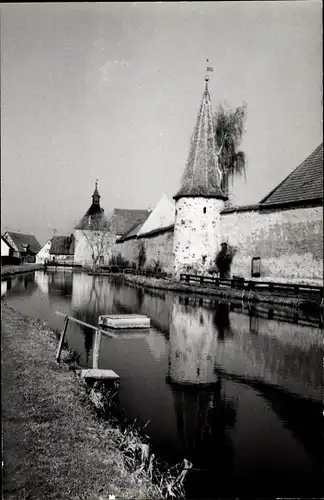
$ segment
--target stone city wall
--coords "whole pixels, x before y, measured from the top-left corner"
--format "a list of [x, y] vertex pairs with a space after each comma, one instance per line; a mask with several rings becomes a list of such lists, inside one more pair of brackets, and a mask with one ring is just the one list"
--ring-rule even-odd
[[141, 239], [132, 239], [121, 243], [117, 243], [115, 247], [115, 252], [120, 253], [122, 257], [130, 262], [130, 265], [135, 262], [138, 266], [138, 258], [141, 246], [144, 247], [146, 259], [145, 262], [144, 267], [154, 267], [157, 262], [161, 269], [166, 272], [172, 272], [173, 252], [173, 231], [168, 231], [166, 232], [161, 232], [155, 235], [139, 238]]
[[145, 266], [154, 266], [157, 262], [162, 271], [168, 272], [172, 272], [173, 260], [173, 231], [167, 231], [169, 232], [160, 233], [155, 236], [145, 237], [147, 238], [141, 238], [139, 241], [143, 242], [145, 250], [146, 259]]
[[238, 250], [233, 260], [231, 271], [232, 275], [240, 275], [247, 278], [251, 276], [251, 261], [253, 257], [261, 257], [261, 277], [282, 278], [321, 279], [323, 275], [323, 207], [313, 207], [311, 208], [304, 208], [270, 211], [238, 211], [230, 213], [223, 213], [221, 219], [221, 235], [222, 241], [226, 242]]
[[[261, 257], [261, 278], [306, 279], [322, 279], [323, 273], [323, 208], [317, 207], [267, 211], [237, 209], [236, 211], [224, 212], [219, 217], [210, 216], [210, 212], [214, 213], [213, 206], [209, 206], [210, 200], [202, 200], [204, 205], [187, 207], [188, 199], [185, 199], [186, 206], [177, 203], [178, 213], [176, 219], [176, 234], [171, 230], [138, 239], [133, 239], [117, 244], [115, 235], [109, 235], [109, 242], [104, 252], [104, 263], [108, 264], [111, 256], [119, 254], [128, 261], [137, 265], [140, 248], [144, 245], [146, 257], [145, 266], [153, 266], [158, 263], [162, 270], [171, 273], [175, 268], [180, 272], [192, 272], [205, 273], [219, 250], [222, 241], [236, 248], [231, 270], [232, 275], [243, 276], [247, 279], [251, 277], [251, 262], [253, 257]], [[82, 231], [75, 231], [75, 262], [84, 265], [91, 264], [91, 250]], [[205, 263], [201, 261], [206, 254]], [[176, 257], [174, 262], [174, 249]]]
[[115, 248], [115, 253], [121, 255], [123, 259], [127, 260], [130, 264], [131, 266], [134, 262], [137, 266], [138, 264], [139, 252], [141, 244], [140, 245], [140, 240], [138, 240], [134, 238], [134, 239], [127, 240], [121, 243], [116, 243]]

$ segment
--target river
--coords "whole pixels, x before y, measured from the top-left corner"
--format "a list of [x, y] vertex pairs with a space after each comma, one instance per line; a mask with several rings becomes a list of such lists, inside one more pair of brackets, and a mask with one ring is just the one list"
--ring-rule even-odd
[[45, 321], [52, 327], [62, 329], [63, 318], [55, 314], [57, 310], [97, 326], [99, 314], [141, 313], [151, 317], [151, 328], [147, 331], [124, 334], [114, 339], [102, 334], [99, 348], [93, 330], [73, 323], [68, 324], [67, 343], [79, 353], [81, 366], [113, 369], [120, 377], [120, 413], [122, 418], [145, 428], [155, 454], [172, 465], [186, 458], [192, 462], [194, 470], [189, 472], [186, 487], [187, 498], [248, 497], [323, 497], [322, 478], [322, 436], [323, 352], [322, 331], [317, 317], [302, 317], [296, 323], [293, 310], [263, 311], [240, 304], [210, 301], [184, 294], [138, 288], [109, 277], [95, 277], [79, 272], [58, 270], [49, 272], [37, 271], [1, 281], [1, 294], [14, 309]]

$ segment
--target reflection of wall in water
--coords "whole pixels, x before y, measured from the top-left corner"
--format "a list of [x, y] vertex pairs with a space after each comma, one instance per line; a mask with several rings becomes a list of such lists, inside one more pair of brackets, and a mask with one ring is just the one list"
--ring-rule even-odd
[[258, 378], [266, 382], [284, 387], [288, 390], [305, 396], [319, 398], [322, 391], [322, 351], [320, 330], [310, 327], [260, 318], [254, 323], [247, 315], [231, 312], [230, 317], [230, 324], [233, 337], [219, 343], [216, 353], [215, 359], [217, 366], [226, 372], [250, 378]]
[[35, 277], [34, 272], [30, 272], [32, 273], [27, 273], [11, 277], [6, 280], [7, 293], [10, 289], [10, 295], [18, 295], [23, 292], [23, 295], [30, 295], [34, 293], [37, 288], [37, 282], [35, 281]]
[[46, 273], [48, 277], [48, 296], [55, 296], [59, 295], [64, 297], [65, 296], [72, 296], [73, 282], [73, 274], [70, 272], [55, 271]]
[[79, 273], [73, 273], [72, 309], [90, 309], [95, 312], [104, 311], [100, 314], [110, 313], [112, 309], [113, 299], [112, 287], [107, 279]]
[[170, 294], [166, 294], [160, 295], [150, 291], [149, 293], [145, 293], [143, 303], [141, 309], [142, 313], [150, 317], [156, 327], [160, 329], [162, 332], [167, 333], [169, 332], [171, 313], [173, 303], [173, 299]]
[[35, 271], [35, 280], [37, 284], [40, 289], [44, 294], [44, 295], [48, 295], [48, 280], [49, 278], [47, 274], [46, 274], [42, 271]]
[[170, 330], [169, 376], [172, 381], [179, 383], [206, 384], [215, 383], [217, 380], [217, 376], [214, 371], [216, 351], [217, 349], [217, 336], [213, 323], [213, 312], [204, 308], [199, 307], [194, 309], [182, 305], [175, 301], [172, 307]]
[[222, 473], [231, 468], [230, 464], [233, 458], [233, 451], [231, 442], [228, 434], [228, 430], [234, 427], [236, 420], [236, 408], [237, 402], [226, 398], [221, 389], [221, 382], [217, 385], [206, 387], [187, 385], [182, 385], [172, 384], [174, 399], [175, 409], [177, 417], [177, 426], [181, 438], [183, 449], [183, 456], [193, 462], [194, 467], [209, 468], [215, 469], [215, 465], [217, 465], [217, 471]]
[[259, 318], [254, 322], [250, 316], [233, 312], [228, 315], [229, 308], [227, 304], [216, 305], [215, 310], [181, 305], [177, 303], [173, 305], [170, 332], [170, 377], [177, 382], [208, 383], [217, 379], [213, 373], [215, 367], [227, 373], [252, 379], [253, 378], [278, 386], [306, 397], [321, 398], [323, 384], [322, 373], [322, 363], [323, 351], [319, 329], [301, 325]]
[[148, 316], [151, 320], [151, 324], [163, 332], [168, 334], [170, 321], [170, 313], [173, 301], [172, 296], [161, 291], [147, 290], [138, 287], [124, 286], [114, 293], [114, 303], [119, 312], [128, 314], [133, 313], [139, 313]]
[[7, 281], [1, 281], [1, 297], [2, 297], [6, 294], [7, 290]]

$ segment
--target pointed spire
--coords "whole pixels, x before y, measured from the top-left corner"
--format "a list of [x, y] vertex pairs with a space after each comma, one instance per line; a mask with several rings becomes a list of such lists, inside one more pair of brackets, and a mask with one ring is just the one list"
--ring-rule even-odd
[[100, 203], [100, 196], [98, 190], [98, 179], [96, 179], [95, 186], [95, 188], [92, 196], [93, 202], [93, 204], [99, 205]]
[[[219, 168], [216, 152], [216, 148], [211, 103], [211, 99], [208, 86], [209, 76], [206, 74], [205, 79], [205, 87], [193, 135], [191, 139], [189, 153], [180, 189], [174, 197], [175, 200], [181, 197], [208, 197], [226, 200], [227, 198], [220, 188], [221, 182], [221, 172]], [[213, 71], [211, 67], [207, 66], [206, 72]]]

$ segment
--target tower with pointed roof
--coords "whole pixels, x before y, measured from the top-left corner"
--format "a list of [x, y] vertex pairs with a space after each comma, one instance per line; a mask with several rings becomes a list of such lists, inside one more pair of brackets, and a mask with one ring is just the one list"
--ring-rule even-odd
[[91, 266], [99, 262], [101, 263], [105, 262], [109, 237], [107, 225], [107, 221], [105, 217], [103, 208], [100, 205], [100, 197], [98, 189], [98, 180], [96, 180], [94, 190], [92, 196], [92, 203], [82, 218], [76, 226], [74, 232], [75, 245], [74, 254], [74, 262], [77, 264]]
[[104, 220], [104, 211], [100, 205], [100, 196], [98, 190], [98, 180], [96, 180], [95, 187], [92, 197], [92, 203], [89, 208], [80, 221], [77, 225], [75, 229], [86, 230], [100, 230], [101, 227]]
[[188, 157], [180, 188], [174, 197], [175, 206], [174, 243], [173, 249], [174, 261], [174, 275], [178, 276], [183, 272], [193, 272], [204, 273], [212, 266], [216, 254], [220, 247], [221, 240], [220, 229], [220, 214], [224, 206], [224, 202], [227, 198], [221, 190], [221, 172], [218, 165], [214, 135], [211, 101], [208, 85], [209, 76], [205, 76], [205, 87], [193, 134], [191, 139]]

